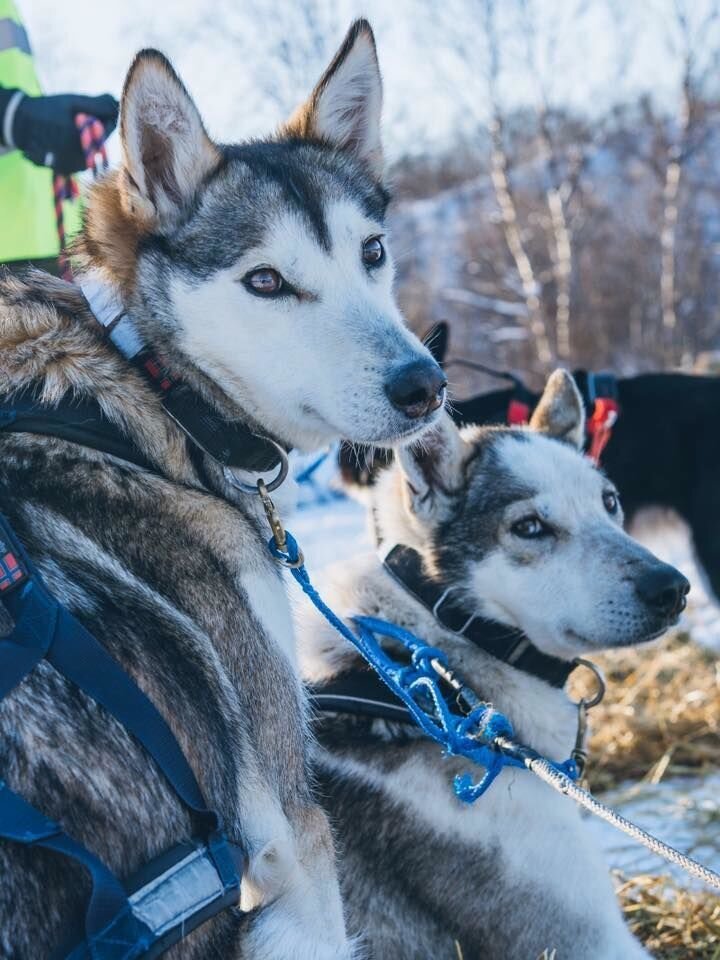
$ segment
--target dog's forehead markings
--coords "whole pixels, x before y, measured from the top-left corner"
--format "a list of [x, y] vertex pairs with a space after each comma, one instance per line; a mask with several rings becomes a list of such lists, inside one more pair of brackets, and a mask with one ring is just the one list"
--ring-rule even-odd
[[586, 508], [589, 500], [593, 502], [597, 499], [603, 484], [601, 475], [586, 458], [573, 448], [565, 444], [538, 434], [527, 432], [528, 442], [518, 444], [512, 436], [499, 437], [495, 445], [500, 464], [512, 476], [535, 491], [544, 510], [550, 510], [550, 504], [561, 502], [569, 508], [576, 504]]
[[269, 194], [273, 199], [269, 205], [274, 213], [279, 203], [296, 210], [303, 217], [322, 246], [328, 247], [331, 242], [327, 220], [327, 207], [334, 198], [341, 197], [351, 200], [364, 215], [382, 221], [388, 199], [385, 191], [345, 155], [318, 146], [291, 142], [260, 143], [226, 147], [225, 152], [230, 175], [253, 185], [260, 195]]
[[[348, 281], [362, 276], [361, 246], [364, 239], [378, 229], [378, 222], [370, 220], [354, 202], [345, 200], [329, 201], [326, 211], [326, 221], [329, 244], [321, 244], [313, 234], [308, 238], [307, 224], [303, 216], [293, 209], [285, 209], [259, 243], [243, 253], [238, 262], [238, 269], [247, 269], [262, 261], [280, 270], [288, 281], [308, 286], [319, 294], [330, 282], [337, 283], [342, 275]], [[303, 252], [302, 258], [297, 255], [300, 248]]]

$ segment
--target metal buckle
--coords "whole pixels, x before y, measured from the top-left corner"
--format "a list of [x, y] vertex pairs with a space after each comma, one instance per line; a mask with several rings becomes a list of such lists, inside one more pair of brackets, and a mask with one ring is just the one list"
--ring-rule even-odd
[[456, 587], [449, 586], [441, 595], [432, 608], [432, 613], [435, 618], [444, 628], [457, 635], [462, 636], [471, 623], [477, 618], [477, 614], [472, 614], [458, 631], [441, 618], [439, 610]]
[[[287, 554], [287, 541], [286, 532], [278, 511], [269, 495], [269, 489], [261, 478], [257, 483], [256, 491], [260, 497], [272, 533], [276, 548], [278, 552]], [[292, 560], [289, 556], [275, 556], [276, 561], [291, 569], [296, 569], [304, 566], [304, 555], [298, 544], [297, 549], [298, 554], [296, 559]]]

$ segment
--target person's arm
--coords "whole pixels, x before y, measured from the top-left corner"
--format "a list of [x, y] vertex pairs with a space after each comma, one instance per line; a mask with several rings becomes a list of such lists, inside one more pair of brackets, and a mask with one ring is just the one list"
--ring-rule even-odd
[[0, 152], [3, 153], [16, 148], [12, 138], [12, 130], [15, 114], [20, 103], [24, 96], [23, 92], [17, 89], [0, 87]]
[[30, 97], [17, 90], [0, 87], [0, 142], [5, 149], [20, 149], [29, 160], [36, 164], [50, 167], [62, 174], [68, 174], [85, 169], [85, 161], [75, 120], [76, 113], [85, 113], [95, 117], [103, 123], [108, 136], [117, 124], [118, 102], [110, 95], [92, 97], [70, 94]]

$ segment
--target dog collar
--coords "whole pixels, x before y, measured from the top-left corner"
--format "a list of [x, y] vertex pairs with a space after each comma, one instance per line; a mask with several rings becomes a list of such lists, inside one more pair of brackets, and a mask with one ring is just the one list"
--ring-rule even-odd
[[[163, 359], [145, 346], [116, 289], [89, 275], [80, 282], [80, 288], [94, 317], [118, 352], [140, 372], [158, 396], [166, 413], [183, 431], [196, 448], [207, 454], [225, 470], [240, 470], [255, 473], [265, 473], [280, 468], [275, 480], [268, 484], [268, 489], [274, 489], [286, 477], [287, 461], [284, 449], [273, 440], [254, 434], [246, 424], [224, 419], [213, 407], [181, 380]], [[242, 489], [255, 490], [239, 483]]]
[[498, 660], [535, 677], [556, 688], [562, 688], [576, 666], [575, 662], [563, 660], [541, 652], [524, 633], [500, 622], [479, 616], [465, 609], [452, 598], [456, 590], [451, 586], [428, 577], [424, 570], [421, 555], [413, 548], [403, 545], [396, 545], [385, 554], [383, 560], [384, 567], [393, 578], [424, 607], [429, 610], [440, 625], [453, 633], [463, 637]]

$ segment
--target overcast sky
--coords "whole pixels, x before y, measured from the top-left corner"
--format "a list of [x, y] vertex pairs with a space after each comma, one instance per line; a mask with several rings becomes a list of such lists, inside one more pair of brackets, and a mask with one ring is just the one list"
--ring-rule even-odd
[[[143, 46], [157, 46], [170, 56], [197, 101], [212, 134], [225, 142], [261, 134], [274, 126], [310, 88], [353, 16], [367, 15], [376, 31], [386, 91], [385, 132], [391, 156], [447, 143], [457, 129], [471, 129], [486, 118], [485, 73], [487, 59], [478, 0], [283, 0], [216, 0], [211, 4], [177, 0], [19, 0], [46, 91], [119, 92], [125, 71], [135, 51]], [[532, 50], [551, 100], [590, 112], [645, 90], [669, 106], [676, 101], [680, 58], [672, 52], [672, 0], [528, 0], [535, 17]], [[527, 68], [526, 33], [516, 19], [512, 0], [498, 0], [503, 48], [503, 98], [509, 103], [532, 102], [537, 86]], [[720, 23], [696, 38], [701, 62], [718, 55]], [[698, 27], [711, 0], [686, 0], [694, 25]]]

